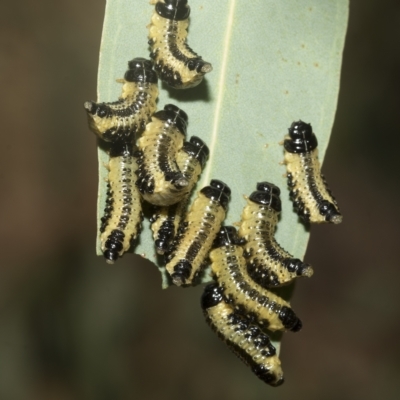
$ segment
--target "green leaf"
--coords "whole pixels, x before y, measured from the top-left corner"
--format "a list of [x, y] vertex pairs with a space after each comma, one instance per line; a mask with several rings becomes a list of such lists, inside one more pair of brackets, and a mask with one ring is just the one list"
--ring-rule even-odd
[[[214, 66], [199, 87], [182, 91], [172, 90], [162, 84], [158, 104], [159, 108], [170, 102], [176, 104], [189, 114], [188, 136], [198, 135], [210, 146], [210, 157], [197, 189], [207, 185], [212, 178], [220, 179], [231, 187], [232, 195], [226, 225], [239, 221], [245, 202], [244, 196], [255, 190], [256, 182], [268, 180], [282, 189], [282, 217], [277, 230], [277, 239], [282, 246], [296, 257], [303, 258], [309, 235], [293, 211], [284, 177], [285, 169], [280, 163], [283, 159], [283, 148], [279, 145], [292, 122], [299, 119], [311, 123], [319, 141], [319, 151], [321, 162], [324, 157], [333, 123], [337, 102], [342, 54], [348, 16], [348, 0], [255, 0], [251, 1], [229, 0], [190, 0], [191, 14], [188, 44]], [[135, 57], [148, 57], [147, 28], [154, 8], [147, 1], [129, 0], [108, 0], [101, 46], [98, 85], [98, 101], [115, 101], [121, 93], [121, 86], [115, 79], [123, 77], [128, 61]], [[157, 263], [148, 220], [145, 220], [139, 244], [134, 251]], [[107, 171], [104, 166], [108, 159], [107, 154], [99, 147], [99, 186], [98, 219], [102, 216], [104, 208]], [[98, 243], [97, 252], [102, 255]]]

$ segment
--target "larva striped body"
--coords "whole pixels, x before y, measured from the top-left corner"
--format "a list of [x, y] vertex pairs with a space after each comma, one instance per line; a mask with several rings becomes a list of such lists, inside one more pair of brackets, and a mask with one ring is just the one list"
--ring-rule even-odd
[[239, 239], [236, 230], [233, 226], [225, 226], [219, 231], [214, 244], [215, 248], [210, 252], [211, 265], [211, 269], [215, 278], [224, 291], [226, 298], [243, 314], [249, 317], [257, 320], [258, 324], [272, 331], [277, 331], [290, 330], [296, 332], [301, 329], [302, 324], [291, 308], [289, 303], [273, 293], [254, 282], [249, 275], [246, 268], [246, 261], [243, 255], [243, 250], [241, 246], [243, 239]]
[[135, 184], [137, 164], [133, 156], [132, 145], [128, 144], [117, 143], [112, 146], [110, 153], [110, 159], [108, 165], [108, 187], [105, 212], [101, 219], [102, 223], [100, 230], [101, 249], [108, 263], [112, 264], [128, 250], [132, 244], [133, 245], [141, 230], [141, 223], [143, 219], [140, 194]]
[[139, 164], [137, 185], [144, 199], [153, 205], [164, 206], [168, 206], [178, 202], [187, 194], [188, 180], [180, 170], [176, 161], [177, 154], [183, 146], [188, 118], [185, 112], [172, 104], [168, 104], [164, 108], [153, 115], [151, 122], [147, 124], [146, 128], [142, 135], [138, 141], [138, 146], [141, 152], [138, 161]]
[[151, 228], [153, 232], [153, 236], [155, 243], [156, 250], [158, 254], [164, 254], [168, 249], [176, 233], [182, 217], [187, 207], [191, 192], [198, 180], [209, 154], [209, 149], [200, 138], [193, 136], [189, 142], [185, 142], [181, 150], [178, 152], [176, 161], [181, 172], [187, 178], [189, 183], [186, 189], [188, 192], [181, 201], [168, 207], [161, 207], [157, 209], [151, 220], [152, 223]]
[[247, 266], [248, 272], [252, 279], [263, 287], [274, 287], [283, 285], [288, 283], [297, 277], [310, 277], [313, 273], [312, 267], [295, 258], [278, 244], [274, 236], [281, 209], [280, 190], [277, 186], [267, 182], [262, 182], [257, 184], [257, 191], [253, 192], [247, 200], [247, 204], [243, 210], [239, 230], [239, 236], [245, 239], [244, 250], [244, 254], [247, 260]]
[[186, 42], [187, 32], [189, 21], [190, 8], [187, 4], [187, 0], [162, 0], [151, 2], [156, 5], [151, 21], [149, 33], [149, 44], [151, 48], [151, 52], [150, 56], [154, 61], [156, 70], [160, 78], [171, 87], [179, 89], [186, 89], [196, 86], [202, 81], [204, 74], [211, 71], [212, 67], [210, 63], [206, 62], [189, 47]]
[[228, 346], [244, 363], [248, 365], [256, 376], [267, 384], [274, 386], [279, 386], [284, 382], [283, 373], [280, 360], [277, 355], [275, 347], [271, 343], [270, 338], [259, 327], [228, 304], [224, 300], [222, 288], [214, 283], [207, 286], [206, 287], [201, 300], [201, 305], [208, 324]]
[[342, 218], [336, 201], [327, 187], [326, 182], [321, 172], [321, 167], [318, 159], [317, 140], [310, 124], [299, 121], [293, 122], [289, 130], [289, 134], [284, 141], [285, 154], [284, 161], [287, 167], [288, 184], [290, 189], [290, 197], [294, 205], [294, 209], [303, 220], [307, 222], [318, 223], [330, 222], [336, 224], [341, 222]]
[[230, 195], [230, 188], [224, 183], [217, 180], [211, 180], [210, 186], [204, 187], [199, 193], [188, 213], [185, 219], [180, 225], [176, 236], [171, 246], [171, 250], [166, 256], [166, 269], [175, 285], [191, 284], [196, 274], [200, 272], [214, 240], [226, 215], [226, 210]]
[[136, 58], [128, 63], [129, 68], [125, 74], [125, 78], [123, 82], [122, 94], [118, 101], [106, 103], [97, 103], [89, 101], [84, 104], [87, 114], [90, 128], [99, 138], [108, 142], [125, 141], [131, 141], [135, 139], [135, 135], [143, 131], [151, 116], [156, 111], [156, 102], [158, 95], [157, 74], [152, 70], [153, 65], [151, 61], [146, 60], [142, 58]]

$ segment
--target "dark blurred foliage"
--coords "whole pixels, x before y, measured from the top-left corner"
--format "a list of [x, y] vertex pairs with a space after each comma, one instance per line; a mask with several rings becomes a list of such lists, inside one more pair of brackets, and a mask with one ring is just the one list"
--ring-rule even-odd
[[259, 381], [238, 361], [206, 326], [198, 306], [202, 288], [161, 290], [159, 272], [147, 262], [128, 255], [112, 268], [94, 254], [97, 161], [94, 138], [87, 129], [82, 101], [95, 98], [98, 52], [105, 2], [96, 0], [58, 2], [48, 0], [3, 2], [0, 8], [0, 63], [2, 132], [1, 183], [1, 233], [2, 255], [0, 287], [0, 400], [91, 399], [95, 400], [164, 399], [293, 399], [399, 399], [399, 385], [400, 275], [397, 249], [399, 222], [398, 152], [399, 148], [400, 3], [396, 0], [352, 0], [338, 111], [324, 171], [345, 215], [343, 225], [313, 227], [306, 259], [315, 266], [315, 276], [298, 284], [292, 303], [304, 322], [303, 332], [285, 335], [282, 358], [287, 383], [278, 389], [269, 388]]

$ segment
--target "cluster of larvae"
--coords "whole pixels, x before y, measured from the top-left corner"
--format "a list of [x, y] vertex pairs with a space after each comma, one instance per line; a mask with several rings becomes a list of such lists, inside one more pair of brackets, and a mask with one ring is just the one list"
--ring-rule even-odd
[[280, 386], [284, 380], [280, 361], [275, 349], [270, 340], [267, 331], [287, 331], [298, 332], [303, 325], [288, 303], [271, 291], [271, 289], [288, 284], [298, 277], [310, 277], [313, 273], [312, 267], [291, 255], [278, 244], [275, 238], [275, 233], [281, 209], [280, 191], [278, 187], [268, 182], [257, 183], [257, 189], [247, 199], [247, 203], [242, 213], [238, 232], [234, 226], [226, 226], [221, 228], [210, 252], [211, 270], [216, 282], [206, 286], [201, 303], [207, 322], [227, 344], [252, 370], [261, 380], [273, 386]]
[[[243, 210], [238, 231], [232, 226], [226, 226], [221, 228], [214, 242], [210, 255], [211, 269], [215, 282], [206, 286], [201, 303], [207, 322], [227, 344], [252, 370], [256, 376], [272, 386], [280, 386], [284, 380], [280, 361], [266, 331], [300, 331], [302, 324], [287, 302], [270, 290], [288, 284], [298, 277], [312, 277], [313, 267], [294, 257], [280, 246], [275, 239], [275, 232], [281, 211], [280, 188], [268, 182], [257, 183], [257, 190], [247, 198], [247, 204]], [[299, 121], [293, 123], [289, 130], [289, 135], [284, 142], [290, 194], [294, 209], [305, 222], [340, 224], [342, 218], [336, 203], [321, 174], [317, 151], [317, 141], [310, 124]]]
[[[312, 267], [288, 253], [275, 241], [275, 233], [281, 209], [280, 189], [269, 182], [257, 183], [257, 190], [247, 198], [247, 204], [243, 211], [238, 232], [233, 226], [223, 226], [231, 193], [227, 184], [215, 178], [199, 191], [189, 209], [189, 200], [209, 156], [209, 149], [201, 138], [194, 136], [186, 140], [188, 115], [174, 104], [168, 104], [157, 112], [158, 78], [175, 89], [187, 89], [198, 85], [212, 66], [191, 50], [186, 41], [190, 9], [186, 0], [151, 0], [155, 6], [149, 29], [150, 60], [135, 58], [128, 62], [128, 68], [122, 80], [122, 93], [117, 101], [105, 103], [87, 102], [83, 105], [86, 109], [90, 128], [109, 149], [106, 207], [101, 221], [100, 232], [101, 249], [107, 262], [112, 264], [133, 246], [139, 237], [143, 218], [142, 207], [144, 201], [150, 203], [155, 210], [150, 222], [157, 254], [164, 257], [166, 270], [172, 283], [178, 286], [188, 286], [198, 283], [206, 266], [210, 265], [215, 282], [206, 287], [201, 302], [207, 322], [227, 344], [252, 370], [263, 381], [275, 387], [284, 382], [280, 361], [266, 331], [300, 331], [302, 324], [287, 302], [270, 290], [288, 284], [298, 277], [310, 277], [313, 273]], [[317, 140], [309, 124], [299, 121], [293, 123], [284, 144], [290, 195], [296, 211], [305, 222], [341, 222], [341, 215], [320, 171], [317, 153]]]
[[[185, 141], [188, 118], [185, 112], [172, 104], [165, 105], [164, 110], [157, 112], [158, 77], [173, 88], [186, 89], [198, 85], [206, 73], [212, 71], [212, 66], [190, 49], [186, 42], [189, 15], [190, 11], [187, 1], [177, 0], [167, 1], [151, 1], [155, 6], [149, 30], [149, 41], [152, 61], [141, 58], [136, 58], [128, 62], [128, 69], [123, 79], [118, 81], [123, 84], [121, 97], [116, 101], [105, 103], [86, 102], [84, 105], [87, 112], [90, 128], [100, 140], [109, 143], [108, 186], [105, 212], [101, 220], [100, 235], [101, 249], [108, 263], [113, 263], [134, 245], [140, 232], [143, 217], [141, 204], [143, 200], [160, 207], [174, 206], [182, 216], [190, 196], [208, 156], [208, 148], [200, 138], [192, 137], [189, 141]], [[168, 240], [167, 224], [163, 226], [164, 237], [161, 247], [166, 249]]]

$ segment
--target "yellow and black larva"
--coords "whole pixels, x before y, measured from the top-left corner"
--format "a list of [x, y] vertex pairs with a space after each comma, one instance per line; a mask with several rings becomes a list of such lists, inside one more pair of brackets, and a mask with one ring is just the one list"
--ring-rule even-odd
[[283, 373], [280, 360], [267, 334], [261, 330], [259, 326], [236, 310], [229, 304], [225, 301], [222, 288], [215, 283], [211, 283], [206, 287], [201, 300], [201, 305], [207, 322], [210, 326], [217, 334], [240, 359], [249, 366], [255, 375], [264, 382], [272, 386], [280, 386], [284, 381]]
[[182, 217], [187, 207], [191, 192], [198, 180], [209, 154], [209, 150], [205, 143], [199, 138], [193, 135], [189, 142], [185, 142], [181, 150], [178, 152], [176, 161], [180, 170], [187, 179], [189, 183], [185, 191], [188, 192], [181, 201], [168, 207], [159, 207], [156, 211], [151, 219], [152, 224], [151, 227], [155, 244], [156, 250], [158, 254], [164, 254], [168, 249], [176, 233]]
[[317, 139], [315, 135], [312, 131], [311, 125], [301, 121], [293, 122], [289, 130], [289, 134], [284, 141], [285, 154], [284, 161], [287, 167], [288, 185], [290, 189], [290, 197], [294, 205], [294, 209], [303, 220], [307, 222], [318, 223], [328, 222], [336, 224], [340, 223], [342, 219], [337, 203], [327, 186], [325, 179], [321, 173], [321, 167], [318, 158]]
[[106, 103], [97, 103], [89, 101], [84, 104], [87, 113], [90, 129], [101, 139], [109, 142], [122, 141], [131, 141], [135, 139], [135, 135], [143, 131], [151, 116], [156, 111], [156, 102], [158, 95], [157, 75], [153, 69], [153, 63], [143, 58], [135, 58], [128, 63], [129, 68], [125, 74], [123, 82], [122, 94], [118, 101]]
[[236, 230], [233, 226], [227, 226], [221, 228], [216, 237], [214, 244], [214, 249], [210, 251], [211, 269], [213, 274], [219, 285], [223, 288], [224, 294], [229, 303], [242, 314], [254, 320], [264, 328], [273, 331], [280, 331], [289, 330], [295, 332], [299, 331], [302, 327], [302, 323], [291, 308], [289, 303], [285, 301], [280, 297], [259, 285], [252, 280], [247, 271], [246, 265], [246, 261], [243, 255], [243, 238], [238, 237]]
[[204, 74], [211, 71], [212, 67], [210, 63], [206, 62], [187, 45], [186, 40], [189, 21], [190, 8], [187, 4], [187, 0], [154, 0], [150, 2], [156, 6], [151, 21], [149, 33], [149, 44], [151, 48], [150, 56], [154, 61], [156, 70], [160, 78], [171, 87], [179, 89], [184, 89], [193, 87], [197, 85], [202, 81]]
[[295, 258], [278, 244], [274, 236], [281, 209], [280, 190], [277, 186], [267, 182], [262, 182], [257, 184], [257, 191], [253, 192], [247, 199], [247, 204], [242, 212], [239, 230], [239, 236], [245, 239], [244, 250], [244, 255], [247, 260], [247, 270], [252, 279], [263, 287], [271, 287], [280, 286], [288, 283], [297, 277], [311, 277], [313, 273], [312, 267], [299, 259]]
[[171, 249], [166, 255], [166, 269], [175, 285], [187, 285], [191, 284], [196, 275], [200, 272], [211, 248], [214, 240], [226, 215], [226, 210], [229, 200], [231, 191], [226, 184], [218, 180], [211, 180], [210, 185], [203, 188], [199, 193], [188, 213], [185, 219], [180, 225], [176, 236], [172, 244]]
[[138, 160], [139, 166], [137, 173], [138, 177], [137, 181], [137, 185], [144, 199], [153, 205], [164, 206], [169, 206], [181, 200], [187, 192], [189, 181], [179, 169], [176, 159], [179, 150], [183, 147], [188, 119], [187, 114], [176, 106], [168, 103], [164, 108], [153, 115], [151, 122], [147, 124], [146, 128], [142, 135], [138, 141], [138, 146], [140, 151]]
[[137, 165], [133, 152], [132, 145], [118, 142], [112, 145], [110, 152], [110, 159], [108, 165], [108, 178], [106, 206], [101, 222], [100, 233], [101, 249], [107, 262], [111, 264], [120, 257], [134, 244], [141, 230], [141, 223], [143, 219], [140, 194], [135, 184], [136, 177], [135, 172]]

